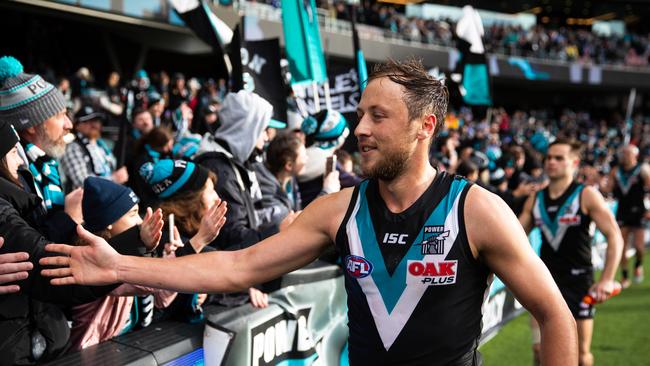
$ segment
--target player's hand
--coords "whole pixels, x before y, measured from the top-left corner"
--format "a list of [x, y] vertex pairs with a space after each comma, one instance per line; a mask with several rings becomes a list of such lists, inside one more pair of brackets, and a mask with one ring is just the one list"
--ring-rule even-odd
[[49, 244], [45, 246], [46, 251], [61, 254], [65, 256], [46, 257], [40, 259], [39, 264], [47, 266], [58, 266], [62, 268], [41, 270], [41, 275], [48, 277], [55, 277], [50, 281], [54, 285], [106, 285], [118, 282], [117, 269], [121, 257], [103, 238], [93, 235], [78, 224], [77, 229], [78, 236], [88, 245], [80, 246], [74, 246], [63, 244]]
[[265, 293], [255, 288], [251, 287], [250, 289], [249, 287], [249, 293], [251, 304], [256, 308], [264, 308], [268, 307], [268, 294]]
[[149, 206], [142, 223], [140, 226], [140, 238], [149, 252], [153, 251], [159, 244], [162, 234], [162, 229], [164, 225], [162, 211], [159, 207], [154, 213]]
[[[0, 284], [4, 284], [18, 281], [26, 279], [28, 276], [28, 270], [32, 270], [33, 266], [31, 262], [27, 261], [29, 257], [28, 253], [24, 252], [18, 252], [14, 253], [8, 253], [0, 255]], [[18, 292], [20, 289], [19, 285], [9, 285], [5, 286], [0, 286], [0, 295]], [[0, 248], [4, 243], [4, 239], [0, 236]]]
[[612, 294], [614, 290], [615, 284], [613, 280], [601, 280], [596, 283], [590, 288], [589, 292], [597, 303], [601, 303], [608, 299]]

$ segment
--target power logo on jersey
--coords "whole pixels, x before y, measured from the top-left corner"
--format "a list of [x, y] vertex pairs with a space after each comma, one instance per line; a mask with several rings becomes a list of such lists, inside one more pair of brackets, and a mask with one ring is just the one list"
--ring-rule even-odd
[[349, 275], [356, 278], [362, 278], [366, 277], [371, 274], [373, 267], [371, 262], [362, 257], [353, 255], [349, 255], [345, 257], [346, 269]]
[[414, 260], [409, 260], [407, 264], [407, 273], [406, 284], [422, 284], [430, 286], [447, 285], [455, 284], [456, 282], [457, 268], [458, 260], [427, 261], [425, 260], [420, 261]]
[[421, 254], [426, 255], [443, 255], [445, 252], [445, 241], [449, 236], [449, 230], [444, 230], [444, 226], [440, 225], [433, 226], [425, 226], [423, 231], [423, 235], [424, 239], [421, 244]]

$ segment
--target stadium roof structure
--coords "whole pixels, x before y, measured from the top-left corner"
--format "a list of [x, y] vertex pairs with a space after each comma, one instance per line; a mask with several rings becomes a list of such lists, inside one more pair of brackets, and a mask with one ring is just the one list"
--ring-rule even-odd
[[535, 14], [540, 18], [545, 17], [564, 20], [568, 18], [579, 20], [584, 24], [575, 23], [578, 25], [589, 25], [585, 20], [622, 20], [629, 25], [641, 25], [641, 21], [650, 15], [650, 0], [521, 0], [517, 1], [495, 0], [438, 0], [434, 1], [425, 1], [428, 3], [461, 7], [465, 5], [471, 5], [476, 8], [506, 13], [516, 13], [525, 12]]

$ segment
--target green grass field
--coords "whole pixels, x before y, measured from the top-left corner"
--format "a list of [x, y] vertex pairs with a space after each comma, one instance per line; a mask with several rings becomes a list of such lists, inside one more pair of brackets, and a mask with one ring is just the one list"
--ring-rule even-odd
[[[594, 324], [594, 334], [592, 344], [592, 352], [595, 358], [595, 365], [610, 366], [646, 366], [650, 364], [650, 265], [646, 259], [645, 266], [646, 279], [642, 284], [631, 286], [620, 294], [597, 307]], [[509, 323], [491, 340], [480, 348], [486, 366], [497, 365], [532, 365], [532, 357], [530, 331], [528, 323], [528, 314], [525, 313]]]

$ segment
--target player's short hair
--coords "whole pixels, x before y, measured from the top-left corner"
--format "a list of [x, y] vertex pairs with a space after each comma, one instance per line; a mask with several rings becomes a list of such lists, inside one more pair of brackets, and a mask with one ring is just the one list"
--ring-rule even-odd
[[549, 144], [549, 148], [555, 145], [568, 145], [570, 148], [570, 153], [578, 157], [579, 158], [581, 158], [583, 150], [583, 146], [582, 145], [579, 141], [572, 139], [561, 137], [556, 139], [556, 140]]
[[427, 114], [434, 114], [436, 118], [436, 123], [434, 131], [434, 138], [438, 134], [444, 124], [444, 119], [447, 111], [449, 96], [447, 88], [441, 81], [428, 74], [420, 59], [412, 58], [405, 61], [396, 61], [391, 59], [385, 63], [375, 65], [374, 69], [368, 79], [368, 83], [375, 79], [386, 77], [392, 81], [404, 87], [403, 100], [406, 105], [409, 115], [409, 120], [420, 118]]

